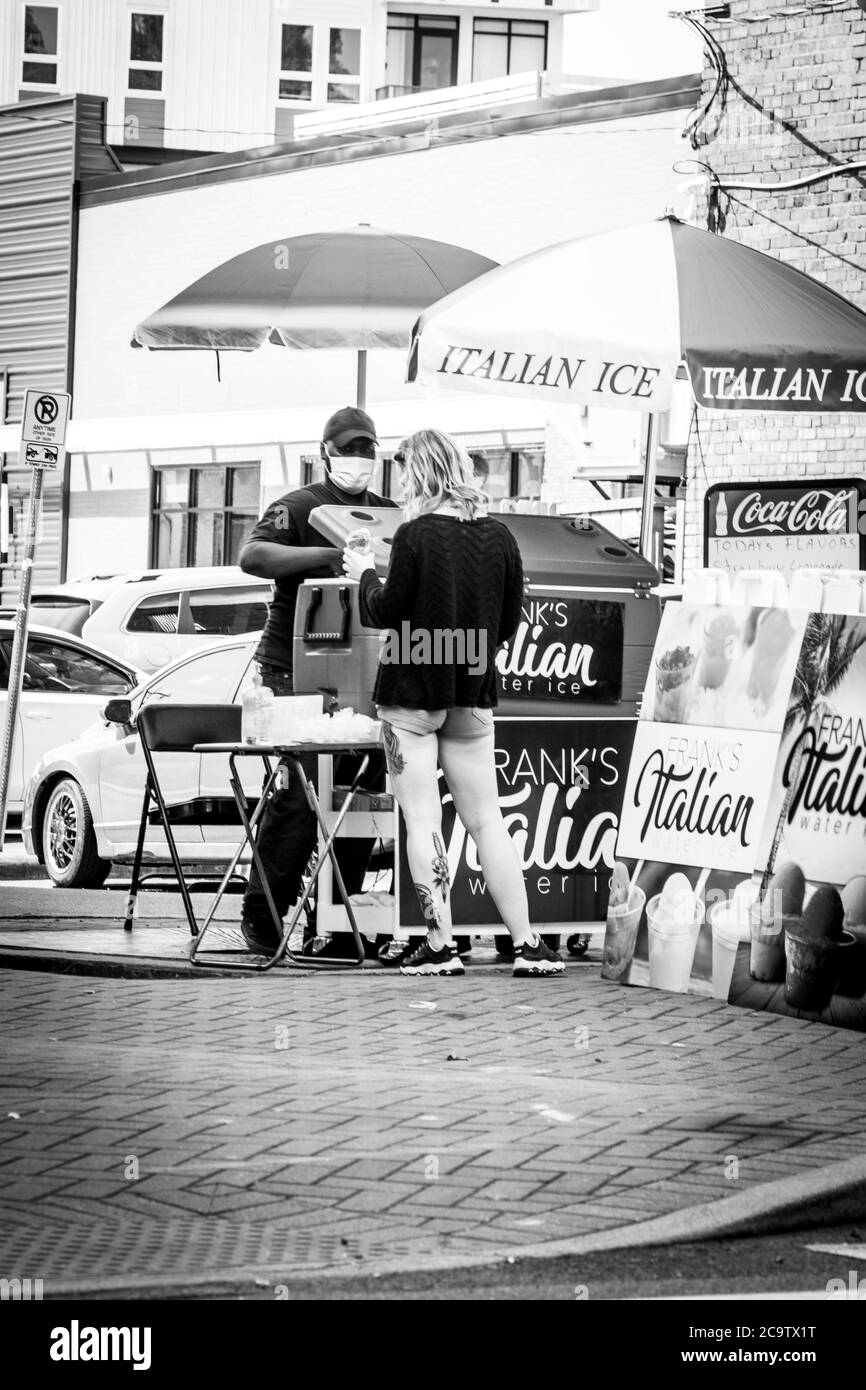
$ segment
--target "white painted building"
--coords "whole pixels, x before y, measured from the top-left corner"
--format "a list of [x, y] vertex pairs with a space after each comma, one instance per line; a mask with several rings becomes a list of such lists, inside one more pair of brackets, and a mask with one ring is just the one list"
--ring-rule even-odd
[[[559, 240], [620, 227], [682, 209], [681, 131], [698, 89], [697, 75], [593, 90], [591, 79], [570, 80], [555, 71], [565, 13], [589, 8], [587, 3], [404, 3], [372, 0], [177, 0], [141, 7], [123, 0], [69, 0], [38, 7], [0, 0], [0, 388], [7, 396], [0, 418], [0, 483], [8, 488], [11, 539], [0, 549], [0, 600], [15, 593], [29, 477], [16, 458], [21, 400], [31, 384], [70, 389], [74, 395], [66, 471], [46, 480], [45, 535], [37, 563], [37, 583], [133, 566], [225, 563], [235, 558], [243, 530], [268, 502], [315, 472], [322, 422], [333, 409], [355, 398], [355, 360], [352, 351], [296, 352], [267, 345], [254, 354], [222, 353], [219, 380], [213, 353], [133, 351], [131, 333], [155, 309], [216, 265], [263, 242], [363, 223], [458, 243], [501, 263]], [[426, 422], [450, 430], [487, 461], [492, 496], [523, 494], [581, 508], [598, 499], [586, 471], [614, 478], [635, 470], [637, 415], [569, 410], [553, 418], [540, 404], [439, 396], [406, 384], [403, 352], [370, 352], [366, 395], [386, 449]], [[126, 102], [158, 98], [165, 104], [163, 162], [152, 147], [136, 158]], [[132, 17], [160, 15], [161, 61], [131, 53]], [[361, 33], [357, 74], [331, 72], [335, 29]], [[310, 29], [309, 68], [285, 68], [284, 26]], [[38, 78], [88, 88], [92, 96], [29, 98], [21, 83]], [[456, 86], [414, 80], [438, 52]], [[280, 102], [292, 106], [293, 136], [274, 143]], [[158, 74], [150, 87], [130, 87], [133, 71]], [[331, 76], [352, 87], [351, 99], [329, 92]], [[533, 24], [545, 24], [544, 49], [533, 47]], [[515, 71], [534, 54], [547, 70]], [[431, 21], [455, 38], [437, 46]], [[41, 176], [51, 159], [50, 207]], [[248, 148], [260, 125], [267, 144]]]
[[230, 151], [290, 138], [296, 121], [315, 109], [338, 108], [528, 73], [561, 71], [564, 15], [594, 10], [599, 0], [339, 0], [95, 0], [60, 0], [35, 6], [19, 0], [0, 0], [0, 104], [63, 93], [86, 93], [107, 98], [107, 143], [123, 148], [125, 164], [146, 150]]

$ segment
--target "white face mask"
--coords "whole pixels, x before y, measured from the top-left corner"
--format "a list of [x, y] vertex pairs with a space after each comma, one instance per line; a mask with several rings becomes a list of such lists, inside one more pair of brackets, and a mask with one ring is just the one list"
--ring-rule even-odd
[[358, 495], [366, 489], [373, 472], [374, 460], [358, 456], [329, 456], [330, 470], [330, 478], [337, 487], [346, 492]]

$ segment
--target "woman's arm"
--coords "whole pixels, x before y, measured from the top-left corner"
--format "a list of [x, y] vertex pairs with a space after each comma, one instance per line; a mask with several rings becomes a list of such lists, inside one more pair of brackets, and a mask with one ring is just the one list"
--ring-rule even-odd
[[404, 528], [400, 526], [394, 536], [386, 583], [381, 582], [373, 569], [366, 569], [360, 576], [359, 608], [362, 622], [369, 627], [391, 627], [404, 618], [412, 617], [418, 589], [419, 576], [416, 556], [406, 537]]

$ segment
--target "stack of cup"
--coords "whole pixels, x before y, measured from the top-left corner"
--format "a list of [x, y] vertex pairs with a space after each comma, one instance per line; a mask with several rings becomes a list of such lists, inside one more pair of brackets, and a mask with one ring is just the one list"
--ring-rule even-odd
[[787, 584], [781, 572], [774, 570], [742, 570], [737, 573], [733, 582], [730, 600], [732, 604], [742, 604], [757, 607], [786, 607], [788, 602]]
[[823, 608], [824, 571], [814, 568], [801, 568], [794, 573], [791, 579], [789, 589], [789, 603], [792, 608], [804, 609], [810, 612], [821, 612]]
[[683, 601], [690, 603], [712, 605], [723, 605], [729, 602], [731, 588], [728, 572], [720, 568], [705, 568], [689, 573], [686, 577], [683, 592]]
[[863, 596], [861, 580], [859, 574], [855, 572], [848, 573], [837, 571], [825, 576], [823, 590], [823, 611], [830, 613], [856, 615], [860, 615]]

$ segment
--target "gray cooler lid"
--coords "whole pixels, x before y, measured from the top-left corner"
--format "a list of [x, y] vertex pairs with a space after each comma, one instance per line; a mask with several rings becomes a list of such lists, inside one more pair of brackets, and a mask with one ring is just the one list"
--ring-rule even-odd
[[[505, 513], [493, 516], [511, 531], [519, 545], [526, 574], [533, 584], [569, 583], [582, 587], [616, 588], [651, 587], [661, 582], [658, 570], [623, 540], [591, 518], [581, 517], [540, 516]], [[323, 537], [341, 548], [350, 532], [364, 525], [370, 531], [378, 569], [386, 568], [393, 534], [404, 519], [402, 509], [323, 505], [310, 512], [310, 522]]]
[[656, 586], [660, 581], [659, 570], [626, 542], [590, 517], [535, 516], [528, 514], [503, 513], [495, 515], [513, 534], [519, 545], [525, 572], [533, 584], [571, 582], [577, 585], [611, 588]]

